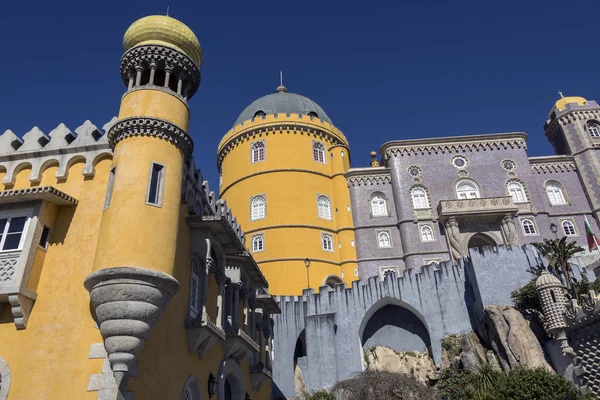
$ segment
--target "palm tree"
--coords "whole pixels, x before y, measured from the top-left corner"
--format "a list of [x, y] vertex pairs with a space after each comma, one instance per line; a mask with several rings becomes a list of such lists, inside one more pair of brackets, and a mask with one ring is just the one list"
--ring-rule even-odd
[[545, 256], [549, 262], [552, 272], [557, 275], [561, 273], [564, 275], [567, 286], [571, 289], [572, 280], [570, 268], [568, 262], [575, 254], [585, 250], [574, 241], [567, 243], [566, 241], [567, 237], [565, 236], [560, 239], [546, 239], [542, 242], [534, 243], [533, 244], [543, 256]]

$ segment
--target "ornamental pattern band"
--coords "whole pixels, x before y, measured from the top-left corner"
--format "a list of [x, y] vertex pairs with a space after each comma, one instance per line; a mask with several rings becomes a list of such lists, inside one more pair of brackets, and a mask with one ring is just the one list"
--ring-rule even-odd
[[193, 142], [188, 134], [181, 128], [167, 121], [156, 118], [130, 117], [118, 121], [108, 132], [108, 140], [113, 150], [117, 143], [129, 137], [142, 136], [150, 136], [165, 140], [178, 147], [184, 154], [185, 158], [189, 157], [193, 150]]
[[125, 84], [127, 85], [130, 78], [136, 76], [136, 68], [150, 69], [153, 64], [157, 70], [167, 70], [173, 75], [191, 84], [187, 97], [189, 99], [195, 94], [200, 84], [201, 77], [199, 69], [191, 59], [184, 54], [168, 47], [155, 45], [150, 45], [146, 46], [137, 46], [129, 50], [122, 56], [120, 66], [120, 73]]

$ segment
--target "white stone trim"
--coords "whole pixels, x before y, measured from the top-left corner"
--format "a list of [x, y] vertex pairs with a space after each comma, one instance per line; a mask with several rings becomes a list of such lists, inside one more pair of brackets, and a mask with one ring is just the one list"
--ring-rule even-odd
[[[166, 165], [152, 160], [150, 164], [149, 173], [145, 202], [146, 205], [152, 206], [160, 208], [162, 207], [164, 189], [166, 182]], [[161, 169], [157, 178], [158, 180], [157, 185], [156, 202], [150, 202], [149, 200], [150, 190], [152, 182], [153, 172], [155, 166], [160, 166]]]

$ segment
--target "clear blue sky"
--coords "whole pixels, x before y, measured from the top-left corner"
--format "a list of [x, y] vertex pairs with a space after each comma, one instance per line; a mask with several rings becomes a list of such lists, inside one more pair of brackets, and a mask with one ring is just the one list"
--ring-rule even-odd
[[217, 190], [216, 151], [218, 142], [247, 104], [260, 96], [273, 92], [278, 84], [280, 69], [284, 71], [284, 83], [290, 91], [308, 96], [321, 105], [350, 140], [353, 167], [368, 165], [369, 153], [387, 140], [494, 132], [523, 131], [529, 134], [529, 151], [531, 156], [551, 154], [552, 150], [543, 134], [543, 124], [560, 88], [567, 95], [580, 95], [590, 99], [600, 99], [600, 52], [598, 48], [600, 1], [427, 1], [423, 0], [401, 1], [188, 1], [178, 0], [112, 1], [30, 1], [3, 1], [0, 17], [3, 56], [0, 65], [0, 131], [10, 129], [20, 136], [36, 125], [47, 133], [62, 121], [73, 130], [87, 118], [100, 127], [117, 113], [124, 86], [119, 77], [122, 35], [134, 20], [150, 14], [164, 14], [168, 2], [172, 16], [183, 21], [197, 34], [204, 51], [201, 88], [190, 103], [192, 116], [190, 130], [196, 144], [195, 159], [213, 189]]

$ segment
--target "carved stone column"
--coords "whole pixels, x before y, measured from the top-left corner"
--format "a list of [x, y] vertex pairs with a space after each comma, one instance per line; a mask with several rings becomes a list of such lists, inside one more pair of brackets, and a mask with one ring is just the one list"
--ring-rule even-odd
[[517, 245], [519, 244], [515, 226], [514, 221], [514, 216], [511, 214], [506, 214], [503, 218], [502, 222], [505, 226], [507, 238], [507, 244], [510, 245]]
[[154, 84], [156, 70], [157, 68], [157, 66], [155, 62], [151, 62], [150, 65], [150, 71], [149, 84]]
[[217, 317], [215, 322], [217, 327], [223, 328], [223, 294], [224, 286], [226, 278], [224, 274], [217, 272], [218, 273], [214, 276], [218, 286], [217, 297]]
[[458, 227], [458, 223], [455, 217], [450, 217], [445, 224], [445, 228], [446, 232], [450, 245], [450, 249], [452, 253], [453, 259], [458, 260], [466, 255], [460, 242], [460, 232]]
[[253, 291], [250, 295], [248, 301], [248, 302], [250, 309], [250, 335], [252, 339], [256, 341], [256, 293]]
[[168, 64], [165, 64], [165, 78], [164, 87], [167, 88], [169, 87], [170, 76], [173, 69], [172, 65]]
[[135, 67], [136, 71], [136, 76], [135, 85], [136, 87], [140, 86], [141, 82], [141, 79], [143, 68], [141, 65], [139, 65]]
[[249, 293], [248, 285], [243, 285], [241, 290], [240, 295], [242, 299], [243, 315], [243, 323], [242, 327], [243, 331], [247, 334], [250, 334], [249, 325], [249, 315], [248, 311]]

